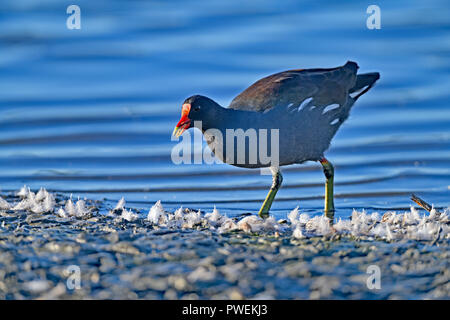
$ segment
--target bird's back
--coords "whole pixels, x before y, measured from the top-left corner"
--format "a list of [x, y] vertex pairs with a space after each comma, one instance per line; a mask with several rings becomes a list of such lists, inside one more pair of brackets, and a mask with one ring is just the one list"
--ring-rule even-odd
[[325, 105], [336, 103], [345, 105], [350, 89], [354, 87], [356, 82], [358, 65], [353, 62], [347, 62], [344, 66], [327, 69], [306, 69], [290, 70], [271, 75], [261, 79], [256, 82], [234, 98], [229, 107], [230, 109], [262, 112], [267, 111], [273, 108], [281, 105], [298, 104], [308, 98], [313, 98], [316, 104]]

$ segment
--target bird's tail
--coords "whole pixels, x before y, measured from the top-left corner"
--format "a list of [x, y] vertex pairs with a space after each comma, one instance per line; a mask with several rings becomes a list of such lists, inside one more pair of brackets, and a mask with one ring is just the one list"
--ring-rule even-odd
[[358, 74], [357, 77], [354, 87], [349, 90], [350, 95], [355, 101], [361, 96], [367, 92], [375, 83], [380, 77], [380, 75], [377, 71], [372, 73]]

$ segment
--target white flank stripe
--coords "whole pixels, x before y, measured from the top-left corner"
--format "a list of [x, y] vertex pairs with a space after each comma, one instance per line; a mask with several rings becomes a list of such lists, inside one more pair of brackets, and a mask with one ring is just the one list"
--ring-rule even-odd
[[306, 99], [300, 104], [300, 106], [298, 107], [298, 111], [301, 111], [313, 98], [311, 97]]
[[324, 109], [322, 114], [326, 114], [325, 113], [337, 108], [341, 107], [340, 106], [339, 104], [332, 104], [327, 106], [326, 105], [325, 109]]
[[338, 123], [339, 121], [339, 119], [334, 119], [331, 123], [330, 121], [330, 125], [334, 125]]

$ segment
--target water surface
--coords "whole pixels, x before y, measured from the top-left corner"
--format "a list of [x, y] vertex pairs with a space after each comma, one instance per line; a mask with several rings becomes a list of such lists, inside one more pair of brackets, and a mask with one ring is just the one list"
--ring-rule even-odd
[[[360, 72], [379, 71], [382, 78], [373, 89], [357, 102], [350, 117], [337, 134], [327, 155], [336, 167], [335, 203], [338, 216], [348, 216], [353, 208], [375, 210], [409, 208], [409, 195], [414, 192], [438, 207], [448, 207], [450, 191], [450, 76], [450, 12], [445, 1], [378, 1], [382, 15], [382, 29], [369, 31], [366, 27], [366, 4], [356, 1], [335, 2], [261, 1], [244, 3], [240, 1], [181, 1], [159, 2], [129, 1], [78, 1], [82, 14], [82, 30], [66, 29], [66, 5], [58, 1], [27, 1], [5, 0], [0, 7], [0, 185], [2, 194], [18, 189], [25, 184], [36, 190], [42, 186], [53, 192], [115, 202], [123, 196], [131, 205], [147, 209], [159, 199], [170, 210], [181, 205], [208, 210], [215, 205], [222, 212], [229, 214], [257, 211], [269, 188], [272, 179], [256, 170], [241, 169], [226, 165], [174, 165], [169, 154], [176, 143], [169, 138], [179, 118], [182, 100], [193, 94], [207, 95], [225, 106], [241, 91], [261, 77], [290, 68], [332, 67], [344, 64], [348, 60], [358, 61]], [[319, 213], [323, 206], [324, 178], [319, 164], [308, 163], [287, 167], [284, 171], [284, 184], [271, 211], [281, 218], [297, 205], [304, 211]]]

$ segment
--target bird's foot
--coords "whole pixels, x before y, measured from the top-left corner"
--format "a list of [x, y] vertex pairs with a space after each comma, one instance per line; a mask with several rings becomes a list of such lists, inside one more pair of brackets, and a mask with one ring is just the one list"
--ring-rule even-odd
[[258, 214], [260, 218], [265, 219], [267, 219], [269, 216], [269, 211], [267, 210], [263, 210], [263, 208], [261, 208]]
[[335, 212], [334, 206], [333, 208], [331, 208], [324, 210], [324, 215], [332, 221], [334, 220], [334, 216]]

